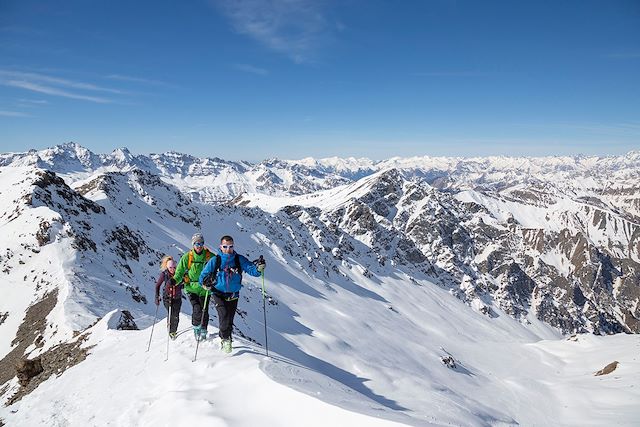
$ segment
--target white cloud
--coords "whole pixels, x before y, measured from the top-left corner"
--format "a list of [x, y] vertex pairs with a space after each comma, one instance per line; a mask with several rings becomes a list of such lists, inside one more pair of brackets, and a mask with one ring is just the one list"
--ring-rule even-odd
[[111, 100], [104, 98], [79, 94], [71, 92], [61, 89], [48, 86], [44, 86], [37, 83], [21, 80], [0, 80], [0, 83], [8, 86], [20, 88], [40, 93], [51, 95], [64, 97], [81, 100], [89, 101], [97, 103], [108, 103], [112, 102]]
[[105, 77], [109, 79], [129, 82], [147, 84], [150, 85], [165, 86], [169, 87], [169, 84], [162, 81], [151, 79], [135, 77], [117, 74], [112, 74]]
[[215, 0], [214, 2], [230, 20], [235, 30], [256, 40], [270, 49], [286, 55], [298, 63], [308, 62], [312, 61], [315, 51], [329, 38], [327, 21], [323, 15], [321, 7], [324, 2], [313, 0]]
[[8, 111], [4, 110], [0, 110], [0, 116], [9, 117], [31, 117], [31, 115], [22, 112]]
[[235, 68], [241, 71], [243, 71], [249, 73], [260, 75], [266, 75], [269, 73], [268, 70], [250, 65], [248, 64], [235, 64]]
[[19, 99], [18, 101], [25, 104], [29, 104], [42, 105], [49, 104], [49, 102], [45, 100], [37, 99], [27, 99], [21, 98], [23, 99]]
[[[0, 69], [0, 85], [10, 86], [44, 94], [69, 98], [99, 103], [110, 103], [113, 101], [107, 98], [79, 93], [76, 91], [102, 92], [116, 94], [124, 94], [125, 92], [115, 89], [107, 88], [87, 83], [74, 81], [57, 77], [37, 73], [3, 70]], [[46, 101], [40, 101], [37, 103], [46, 103]]]
[[0, 78], [15, 79], [32, 82], [43, 82], [54, 85], [76, 89], [93, 91], [97, 91], [118, 94], [124, 94], [125, 92], [117, 89], [107, 88], [87, 83], [73, 81], [66, 79], [30, 72], [23, 72], [0, 70]]

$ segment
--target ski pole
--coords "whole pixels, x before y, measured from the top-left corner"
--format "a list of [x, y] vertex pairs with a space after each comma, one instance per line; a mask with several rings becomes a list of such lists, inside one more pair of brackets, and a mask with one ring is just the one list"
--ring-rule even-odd
[[[262, 279], [262, 288], [263, 306], [264, 324], [265, 336], [265, 340], [266, 356], [269, 357], [268, 346], [267, 322], [266, 311], [266, 301], [265, 296], [266, 292], [265, 290], [265, 286], [264, 269], [261, 273]], [[264, 259], [262, 255], [261, 254], [259, 259], [261, 263], [264, 263]]]
[[149, 351], [153, 333], [157, 317], [159, 305], [158, 303], [156, 306], [156, 309], [154, 317], [154, 321], [153, 321], [151, 333], [148, 345], [147, 352]]
[[[207, 291], [205, 298], [204, 304], [202, 309], [203, 311], [201, 320], [200, 325], [202, 328], [202, 323], [204, 322], [205, 310], [208, 310], [208, 306], [207, 306], [209, 294], [209, 291]], [[200, 337], [197, 341], [196, 346], [193, 362], [195, 362], [197, 358], [198, 349], [200, 340]]]
[[172, 300], [170, 300], [169, 303], [168, 313], [167, 324], [167, 342], [166, 353], [165, 362], [168, 361], [169, 352], [169, 348], [170, 334], [169, 336], [171, 318], [172, 310]]

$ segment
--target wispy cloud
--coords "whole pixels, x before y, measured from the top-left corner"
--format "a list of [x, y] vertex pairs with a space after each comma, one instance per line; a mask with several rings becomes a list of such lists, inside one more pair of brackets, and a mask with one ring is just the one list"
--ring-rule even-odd
[[495, 73], [486, 72], [470, 71], [437, 71], [435, 72], [418, 72], [412, 73], [413, 76], [424, 77], [483, 77], [488, 76], [495, 75]]
[[31, 105], [44, 105], [49, 104], [49, 102], [45, 100], [37, 99], [26, 99], [22, 98], [17, 100], [22, 104]]
[[268, 70], [250, 65], [248, 64], [235, 64], [234, 67], [235, 68], [241, 71], [254, 74], [261, 75], [266, 75], [269, 73]]
[[125, 94], [125, 92], [120, 90], [98, 86], [90, 83], [79, 82], [53, 76], [30, 72], [25, 72], [4, 70], [0, 70], [0, 84], [7, 86], [19, 88], [39, 93], [98, 103], [109, 103], [113, 102], [112, 100], [101, 96], [95, 96], [77, 92], [78, 91], [101, 92], [115, 94]]
[[110, 93], [117, 94], [124, 94], [125, 92], [121, 90], [103, 87], [88, 83], [72, 81], [67, 79], [36, 73], [28, 72], [23, 72], [0, 70], [0, 78], [16, 79], [33, 82], [42, 82], [59, 86], [75, 89]]
[[165, 82], [158, 80], [129, 76], [117, 74], [112, 74], [105, 77], [108, 79], [136, 83], [151, 85], [162, 86], [170, 87], [171, 85]]
[[0, 116], [7, 117], [31, 117], [31, 115], [26, 113], [13, 111], [1, 110], [0, 111]]
[[105, 98], [84, 95], [71, 92], [61, 89], [42, 85], [32, 82], [20, 80], [5, 80], [0, 82], [5, 85], [24, 89], [40, 93], [57, 96], [100, 103], [109, 103], [113, 101]]
[[311, 62], [316, 54], [316, 50], [330, 38], [330, 27], [323, 13], [322, 7], [324, 3], [316, 0], [213, 0], [214, 4], [229, 18], [235, 30], [256, 40], [268, 48], [286, 55], [297, 63]]

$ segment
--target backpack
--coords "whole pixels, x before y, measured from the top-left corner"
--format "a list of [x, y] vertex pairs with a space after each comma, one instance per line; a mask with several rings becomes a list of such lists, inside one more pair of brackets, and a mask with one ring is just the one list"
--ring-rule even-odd
[[[189, 253], [187, 267], [183, 278], [183, 282], [187, 284], [191, 282], [190, 281], [188, 274], [194, 261], [194, 259], [193, 250], [190, 250]], [[206, 248], [204, 249], [205, 253], [205, 259], [204, 264], [205, 264], [209, 261], [212, 256], [212, 252]]]
[[173, 278], [169, 272], [165, 270], [163, 273], [164, 275], [164, 285], [163, 294], [172, 300], [175, 299], [180, 298], [181, 292], [181, 287], [176, 284], [172, 284]]
[[[218, 273], [221, 268], [221, 256], [217, 255], [216, 258], [213, 271], [205, 278], [204, 282], [213, 289], [215, 290], [215, 286], [217, 283], [217, 279]], [[242, 276], [242, 270], [240, 260], [240, 255], [236, 252], [234, 258], [235, 267], [230, 269], [236, 271], [232, 271]]]

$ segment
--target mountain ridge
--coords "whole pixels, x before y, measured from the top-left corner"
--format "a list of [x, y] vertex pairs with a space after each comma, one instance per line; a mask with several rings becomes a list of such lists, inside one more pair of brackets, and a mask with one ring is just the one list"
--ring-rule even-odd
[[[0, 265], [12, 289], [0, 312], [6, 318], [0, 325], [3, 358], [11, 351], [24, 311], [55, 289], [58, 295], [40, 333], [20, 338], [22, 351], [34, 358], [67, 342], [113, 310], [126, 310], [141, 328], [151, 325], [153, 316], [153, 289], [159, 258], [166, 253], [178, 257], [188, 249], [191, 234], [202, 230], [211, 248], [222, 234], [233, 234], [240, 251], [252, 260], [262, 253], [268, 259], [266, 305], [269, 315], [269, 342], [275, 351], [299, 365], [317, 371], [392, 413], [407, 408], [421, 415], [406, 421], [409, 425], [431, 425], [425, 421], [478, 425], [540, 422], [546, 415], [526, 410], [520, 396], [512, 406], [500, 406], [482, 394], [489, 389], [498, 394], [517, 394], [530, 374], [514, 379], [515, 388], [492, 380], [490, 373], [499, 367], [487, 361], [492, 352], [488, 343], [477, 358], [471, 356], [473, 347], [486, 340], [518, 354], [542, 370], [526, 347], [543, 340], [558, 340], [566, 333], [638, 333], [640, 231], [634, 211], [640, 185], [622, 186], [623, 191], [600, 192], [537, 179], [498, 188], [492, 180], [486, 186], [446, 185], [429, 175], [402, 168], [386, 167], [354, 181], [340, 179], [329, 184], [319, 171], [305, 182], [329, 187], [300, 194], [285, 193], [285, 186], [272, 176], [262, 183], [276, 182], [280, 187], [266, 191], [252, 185], [251, 177], [244, 177], [246, 187], [254, 189], [217, 202], [205, 185], [137, 167], [141, 162], [121, 151], [116, 154], [121, 164], [78, 170], [92, 164], [92, 155], [80, 150], [84, 160], [59, 162], [60, 174], [13, 157], [10, 166], [0, 167], [1, 195], [9, 202], [0, 209], [0, 227], [8, 238]], [[264, 345], [260, 284], [247, 277], [233, 333], [255, 346]], [[5, 403], [19, 388], [15, 378], [6, 383], [1, 397]], [[212, 180], [241, 176], [224, 166]], [[305, 171], [274, 162], [279, 174]], [[442, 363], [450, 356], [462, 368], [450, 372]], [[543, 385], [528, 396], [540, 399], [550, 391]], [[426, 402], [436, 400], [443, 409], [425, 412]], [[456, 414], [453, 409], [466, 402], [474, 409]], [[623, 185], [635, 170], [624, 172]], [[442, 388], [450, 398], [442, 399]]]

